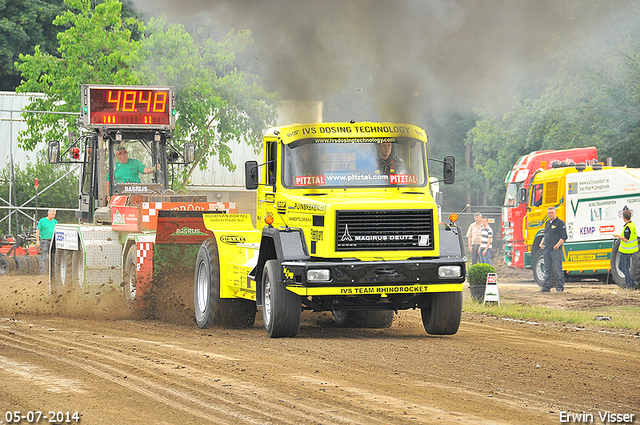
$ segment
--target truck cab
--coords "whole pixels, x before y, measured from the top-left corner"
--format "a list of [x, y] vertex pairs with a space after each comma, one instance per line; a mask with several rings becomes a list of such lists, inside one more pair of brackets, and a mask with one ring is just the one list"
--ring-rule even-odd
[[[331, 311], [338, 324], [365, 323], [382, 327], [390, 325], [395, 310], [421, 308], [426, 332], [436, 334], [454, 334], [459, 327], [465, 269], [460, 231], [453, 225], [439, 225], [438, 208], [430, 192], [426, 148], [427, 139], [425, 131], [408, 123], [335, 123], [299, 124], [269, 129], [264, 136], [263, 162], [250, 161], [245, 164], [246, 186], [249, 190], [257, 189], [256, 230], [229, 226], [230, 217], [205, 217], [205, 224], [218, 240], [237, 240], [236, 250], [216, 241], [217, 258], [201, 255], [196, 266], [195, 300], [198, 325], [205, 327], [216, 321], [216, 306], [207, 309], [211, 282], [200, 273], [208, 260], [221, 268], [219, 293], [221, 298], [241, 293], [263, 308], [266, 329], [271, 337], [297, 335], [302, 310]], [[455, 161], [452, 156], [443, 160], [443, 183], [453, 183]], [[203, 247], [209, 253], [214, 242], [209, 240]], [[234, 262], [236, 258], [242, 262], [242, 267]]]

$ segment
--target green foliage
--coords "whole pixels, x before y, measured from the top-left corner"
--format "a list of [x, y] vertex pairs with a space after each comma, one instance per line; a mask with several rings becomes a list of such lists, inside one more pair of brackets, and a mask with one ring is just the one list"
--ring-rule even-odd
[[191, 35], [179, 24], [167, 25], [164, 17], [151, 19], [147, 27], [147, 36], [141, 50], [141, 64], [137, 69], [147, 84], [176, 85], [176, 94], [178, 115], [175, 139], [189, 139], [195, 143], [201, 160], [200, 165], [203, 169], [210, 157], [217, 156], [220, 163], [229, 169], [235, 169], [231, 156], [230, 141], [239, 140], [258, 148], [260, 143], [263, 130], [275, 121], [274, 95], [267, 92], [255, 82], [255, 77], [239, 71], [235, 63], [236, 54], [245, 48], [250, 39], [250, 32], [229, 33], [223, 41], [208, 40], [201, 46], [196, 45]]
[[489, 204], [501, 205], [505, 190], [504, 178], [519, 157], [536, 150], [559, 149], [593, 146], [597, 147], [600, 161], [612, 156], [614, 164], [640, 168], [640, 152], [637, 148], [640, 138], [640, 55], [640, 42], [637, 37], [638, 23], [634, 13], [619, 21], [620, 30], [603, 43], [601, 39], [577, 47], [574, 54], [565, 54], [558, 72], [537, 98], [524, 99], [501, 117], [483, 117], [467, 135], [467, 142], [473, 146], [474, 165], [483, 180], [490, 182]]
[[[20, 62], [16, 65], [22, 74], [24, 80], [18, 88], [18, 92], [35, 92], [44, 93], [47, 97], [39, 98], [25, 108], [29, 110], [78, 113], [80, 109], [80, 88], [81, 83], [104, 84], [140, 84], [138, 77], [131, 69], [138, 60], [139, 42], [131, 39], [131, 27], [143, 30], [143, 23], [130, 18], [124, 23], [120, 17], [121, 5], [117, 0], [108, 0], [91, 10], [90, 0], [65, 0], [66, 4], [71, 8], [55, 18], [54, 25], [69, 26], [67, 30], [58, 34], [60, 59], [44, 52], [37, 46], [33, 55], [20, 55]], [[33, 150], [39, 141], [46, 140], [65, 140], [67, 130], [77, 131], [76, 115], [39, 114], [24, 113], [29, 129], [19, 136], [19, 146], [26, 150]]]
[[[174, 140], [191, 139], [196, 145], [201, 167], [212, 156], [229, 169], [236, 168], [231, 159], [229, 142], [237, 140], [256, 145], [263, 129], [273, 123], [275, 116], [273, 104], [275, 97], [256, 84], [254, 77], [238, 70], [235, 64], [235, 54], [249, 42], [249, 33], [230, 34], [222, 41], [209, 40], [202, 46], [196, 45], [191, 35], [179, 24], [167, 25], [165, 17], [151, 19], [147, 26], [135, 18], [122, 18], [122, 4], [117, 0], [106, 0], [92, 8], [90, 0], [64, 0], [70, 9], [56, 18], [54, 24], [69, 27], [58, 35], [60, 59], [36, 48], [34, 55], [20, 55], [18, 66], [24, 80], [17, 91], [46, 93], [46, 97], [35, 101], [25, 109], [64, 112], [80, 112], [80, 84], [115, 84], [166, 85], [175, 86], [178, 113]], [[66, 132], [78, 130], [77, 116], [71, 115], [37, 114], [24, 113], [29, 127], [19, 138], [20, 147], [32, 151], [41, 140], [66, 140]]]
[[497, 273], [494, 267], [488, 264], [482, 263], [477, 263], [468, 268], [468, 281], [470, 285], [486, 285], [486, 281], [488, 273]]
[[14, 66], [14, 62], [18, 59], [20, 53], [34, 52], [35, 45], [39, 45], [41, 50], [50, 54], [55, 54], [58, 46], [56, 35], [59, 29], [52, 24], [54, 17], [65, 9], [63, 0], [0, 0], [0, 90], [7, 91], [12, 91], [20, 84], [20, 74]]
[[[63, 176], [73, 168], [60, 164], [51, 165], [47, 161], [42, 153], [35, 163], [28, 163], [24, 170], [14, 165], [14, 193], [11, 197], [14, 205], [29, 207], [36, 207], [34, 182], [38, 177], [38, 219], [44, 217], [48, 208], [78, 208], [78, 173], [72, 172], [66, 176]], [[5, 169], [0, 172], [0, 198], [8, 201], [9, 195], [10, 168], [8, 164]], [[18, 212], [17, 219], [17, 229], [19, 230], [33, 227], [35, 210], [29, 209], [24, 212], [32, 217], [28, 218]], [[59, 222], [66, 223], [75, 222], [75, 211], [58, 211], [56, 218]], [[12, 218], [12, 229], [8, 229], [8, 218], [0, 223], [0, 234], [16, 234], [16, 214]], [[3, 209], [2, 217], [7, 217], [7, 210]], [[6, 201], [1, 203], [6, 206]], [[54, 184], [60, 178], [62, 179]]]
[[[467, 153], [470, 148], [466, 143], [466, 134], [475, 126], [478, 116], [473, 112], [463, 113], [454, 113], [446, 115], [443, 119], [437, 120], [429, 129], [428, 153], [430, 158], [442, 160], [447, 155], [454, 155], [456, 159], [456, 182], [452, 185], [446, 185], [440, 184], [440, 189], [443, 193], [443, 210], [448, 211], [460, 211], [468, 203], [475, 205], [480, 205], [483, 188], [482, 175], [473, 167], [473, 158], [469, 157], [469, 164], [466, 163]], [[440, 177], [442, 172], [441, 164], [429, 161], [430, 176]]]

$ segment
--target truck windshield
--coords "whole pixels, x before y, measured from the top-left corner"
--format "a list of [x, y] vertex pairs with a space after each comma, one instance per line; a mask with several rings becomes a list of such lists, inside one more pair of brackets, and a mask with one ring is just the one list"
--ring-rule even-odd
[[514, 182], [508, 184], [504, 201], [504, 206], [509, 207], [514, 207], [518, 205], [518, 197], [519, 189], [522, 183], [512, 183]]
[[367, 187], [424, 186], [427, 179], [424, 143], [412, 138], [397, 138], [364, 139], [306, 139], [293, 142], [284, 148], [283, 182], [286, 187], [303, 188], [311, 186], [330, 187]]

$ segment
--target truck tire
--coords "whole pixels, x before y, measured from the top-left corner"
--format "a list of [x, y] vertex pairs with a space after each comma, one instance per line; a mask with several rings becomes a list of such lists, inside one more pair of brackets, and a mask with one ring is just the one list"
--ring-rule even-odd
[[461, 320], [463, 292], [450, 292], [448, 293], [432, 293], [430, 305], [421, 308], [422, 321], [425, 329], [428, 334], [437, 335], [451, 335], [457, 333]]
[[84, 254], [82, 248], [79, 246], [77, 251], [73, 251], [72, 258], [72, 281], [74, 286], [79, 290], [83, 290], [84, 286]]
[[16, 269], [16, 265], [15, 261], [12, 257], [6, 256], [0, 256], [0, 276], [3, 275], [9, 275], [14, 273]]
[[200, 328], [207, 328], [213, 326], [240, 328], [252, 327], [255, 323], [256, 307], [254, 302], [249, 300], [220, 298], [220, 267], [217, 246], [215, 239], [208, 239], [202, 243], [197, 256], [194, 280], [194, 306], [196, 322]]
[[394, 319], [395, 313], [393, 310], [373, 311], [365, 311], [357, 310], [350, 312], [349, 318], [347, 326], [357, 328], [383, 329], [391, 327]]
[[129, 247], [123, 269], [123, 294], [126, 301], [129, 306], [133, 306], [135, 303], [137, 295], [137, 268], [136, 247], [135, 243]]
[[[616, 239], [613, 244], [612, 248], [610, 264], [611, 270], [611, 280], [620, 287], [625, 288], [626, 286], [626, 279], [619, 267], [620, 254], [619, 249], [620, 243], [620, 239]], [[639, 279], [640, 277], [640, 253], [634, 253], [631, 258], [630, 271], [633, 279], [638, 283], [640, 283]]]
[[66, 290], [74, 289], [71, 283], [72, 279], [72, 252], [64, 249], [55, 249], [54, 260], [53, 278], [51, 284], [51, 288], [52, 294], [61, 294]]
[[545, 279], [544, 254], [544, 249], [538, 249], [534, 257], [532, 265], [533, 278], [538, 286], [541, 287], [543, 286]]
[[632, 255], [631, 261], [631, 265], [630, 270], [634, 281], [636, 286], [635, 289], [640, 289], [639, 284], [640, 286], [640, 252], [637, 252]]
[[349, 311], [343, 310], [333, 310], [332, 313], [336, 326], [340, 327], [347, 326], [349, 319]]
[[266, 331], [271, 338], [282, 337], [295, 337], [299, 331], [302, 307], [300, 297], [286, 289], [281, 277], [281, 271], [277, 260], [268, 260], [265, 264], [263, 271], [262, 281], [263, 289], [263, 318]]

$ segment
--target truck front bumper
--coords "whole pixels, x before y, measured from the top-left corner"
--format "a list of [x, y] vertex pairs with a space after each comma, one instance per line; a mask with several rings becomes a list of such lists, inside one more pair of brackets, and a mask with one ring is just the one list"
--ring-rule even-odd
[[[337, 295], [378, 295], [411, 294], [438, 292], [462, 292], [466, 263], [459, 258], [420, 258], [397, 261], [369, 261], [312, 262], [286, 261], [282, 263], [284, 282], [288, 290], [302, 296]], [[326, 278], [318, 281], [318, 277]]]

